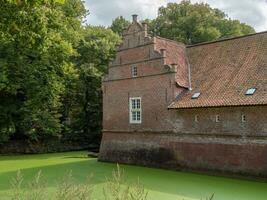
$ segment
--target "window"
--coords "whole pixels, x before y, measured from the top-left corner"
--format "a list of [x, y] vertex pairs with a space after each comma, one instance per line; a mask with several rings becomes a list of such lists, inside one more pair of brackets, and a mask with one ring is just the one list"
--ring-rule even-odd
[[242, 115], [241, 118], [241, 120], [243, 123], [246, 122], [247, 118], [246, 120], [246, 115]]
[[132, 77], [137, 77], [137, 66], [132, 66], [131, 69], [131, 73]]
[[220, 122], [220, 116], [218, 115], [215, 116], [215, 121], [218, 122]]
[[246, 91], [246, 95], [253, 95], [255, 93], [256, 89], [257, 88], [251, 88]]
[[199, 122], [199, 118], [198, 115], [195, 115], [194, 121], [197, 122]]
[[197, 99], [200, 95], [200, 92], [197, 92], [193, 94], [191, 98], [193, 99]]
[[133, 124], [140, 124], [141, 122], [141, 98], [139, 97], [133, 97], [131, 98], [130, 99], [129, 104], [129, 108], [130, 114], [129, 112], [130, 118], [130, 123]]

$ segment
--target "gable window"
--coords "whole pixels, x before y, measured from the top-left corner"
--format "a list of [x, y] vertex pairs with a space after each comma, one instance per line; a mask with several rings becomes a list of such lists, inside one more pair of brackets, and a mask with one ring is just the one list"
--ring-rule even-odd
[[130, 114], [129, 112], [130, 122], [132, 124], [140, 124], [141, 122], [141, 97], [131, 97], [129, 103], [129, 108]]
[[137, 65], [136, 67], [135, 65], [131, 67], [131, 76], [133, 77], [137, 77], [138, 73], [137, 75]]

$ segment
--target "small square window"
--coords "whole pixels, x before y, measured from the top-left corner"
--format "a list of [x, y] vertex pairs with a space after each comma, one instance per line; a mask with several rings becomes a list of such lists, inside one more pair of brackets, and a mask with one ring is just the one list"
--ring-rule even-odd
[[246, 91], [246, 95], [253, 95], [255, 93], [256, 89], [257, 88], [251, 88]]
[[200, 95], [200, 92], [197, 92], [193, 94], [191, 98], [193, 99], [197, 99]]
[[138, 73], [137, 75], [137, 66], [132, 66], [131, 69], [131, 73], [132, 77], [137, 77]]
[[247, 115], [242, 115], [241, 118], [242, 123], [245, 123], [247, 121], [246, 116]]
[[220, 122], [220, 116], [218, 115], [215, 116], [215, 121], [218, 122]]
[[194, 120], [195, 122], [199, 122], [199, 116], [197, 115], [195, 115]]

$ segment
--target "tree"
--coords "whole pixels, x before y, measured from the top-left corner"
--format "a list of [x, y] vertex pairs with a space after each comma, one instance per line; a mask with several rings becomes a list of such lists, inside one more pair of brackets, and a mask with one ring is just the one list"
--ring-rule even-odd
[[79, 72], [79, 84], [75, 90], [77, 93], [76, 103], [79, 105], [72, 107], [70, 112], [72, 117], [71, 132], [74, 137], [89, 141], [99, 142], [100, 135], [102, 127], [102, 107], [101, 78], [107, 70], [108, 63], [115, 55], [116, 46], [121, 42], [120, 37], [109, 29], [102, 27], [87, 26], [83, 31], [84, 38], [81, 41], [77, 49], [79, 55], [76, 59], [75, 64]]
[[60, 4], [64, 3], [65, 0], [7, 0], [7, 2], [19, 5], [24, 5], [26, 4], [35, 6], [38, 5], [48, 5], [58, 3], [62, 3]]
[[209, 41], [215, 40], [217, 39], [243, 35], [256, 32], [253, 28], [243, 23], [241, 23], [237, 20], [232, 20], [227, 17], [227, 15], [218, 9], [211, 8], [208, 4], [200, 3], [193, 4], [188, 0], [183, 0], [180, 4], [174, 3], [170, 3], [165, 7], [159, 7], [158, 17], [149, 24], [150, 32], [154, 35], [159, 35], [159, 36], [178, 41], [183, 42], [187, 44], [192, 44]]
[[111, 26], [110, 29], [114, 32], [121, 36], [122, 36], [123, 30], [129, 26], [130, 24], [130, 22], [121, 16], [118, 17], [114, 20], [113, 21]]
[[26, 140], [41, 140], [47, 137], [60, 136], [89, 143], [100, 138], [102, 109], [101, 100], [101, 76], [106, 72], [109, 60], [115, 55], [115, 48], [120, 42], [120, 37], [109, 29], [103, 27], [83, 26], [82, 23], [84, 18], [88, 13], [81, 0], [65, 0], [65, 4], [58, 4], [53, 1], [15, 1], [11, 3], [1, 0], [0, 27], [0, 142], [8, 140], [11, 135], [16, 139], [20, 138]]
[[[0, 69], [1, 73], [0, 78], [0, 111], [1, 115], [0, 126], [0, 130], [1, 138], [7, 140], [8, 136], [14, 133], [16, 137], [26, 137], [32, 139], [36, 139], [60, 134], [62, 127], [61, 118], [62, 98], [66, 89], [65, 78], [69, 71], [75, 71], [71, 62], [71, 58], [77, 54], [73, 46], [75, 36], [80, 36], [71, 27], [70, 21], [74, 22], [74, 19], [70, 20], [66, 14], [62, 9], [62, 6], [56, 6], [42, 5], [28, 6], [28, 4], [12, 4], [5, 1], [1, 0], [0, 9], [0, 64]], [[71, 31], [72, 37], [69, 36]]]

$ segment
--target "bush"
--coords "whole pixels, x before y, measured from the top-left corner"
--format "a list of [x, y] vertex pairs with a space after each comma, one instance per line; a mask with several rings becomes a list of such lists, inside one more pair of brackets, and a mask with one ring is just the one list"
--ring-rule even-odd
[[46, 153], [61, 152], [72, 151], [88, 149], [97, 148], [93, 146], [91, 146], [87, 143], [82, 144], [78, 142], [70, 141], [64, 138], [53, 137], [45, 140], [39, 141], [35, 141], [15, 140], [11, 140], [6, 143], [2, 144], [0, 142], [0, 154], [8, 155], [17, 154], [29, 154]]

